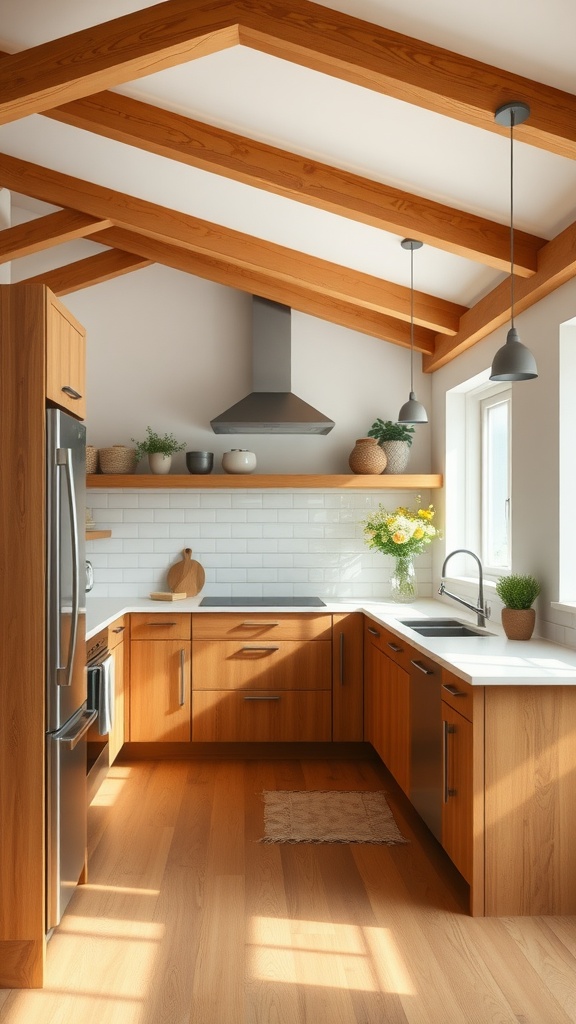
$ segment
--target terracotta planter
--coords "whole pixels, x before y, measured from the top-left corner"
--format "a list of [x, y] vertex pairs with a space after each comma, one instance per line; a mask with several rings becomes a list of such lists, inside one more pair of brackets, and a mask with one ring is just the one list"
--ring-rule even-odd
[[504, 608], [501, 615], [503, 628], [508, 639], [515, 640], [529, 640], [533, 633], [535, 622], [535, 611], [533, 608], [527, 609], [516, 609]]

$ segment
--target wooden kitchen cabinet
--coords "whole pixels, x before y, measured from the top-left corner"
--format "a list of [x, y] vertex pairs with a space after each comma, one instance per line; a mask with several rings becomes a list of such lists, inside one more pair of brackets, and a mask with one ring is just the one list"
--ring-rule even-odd
[[261, 613], [256, 611], [248, 614], [201, 614], [193, 616], [193, 741], [208, 742], [330, 741], [332, 737], [331, 706], [331, 616], [327, 614]]
[[411, 649], [402, 641], [385, 629], [366, 619], [365, 630], [365, 697], [364, 738], [371, 743], [405, 793], [409, 795], [410, 787], [410, 677], [405, 667], [409, 662]]
[[108, 626], [108, 647], [114, 659], [114, 679], [115, 683], [114, 702], [114, 712], [113, 725], [109, 735], [109, 763], [112, 764], [118, 755], [124, 743], [125, 737], [125, 649], [124, 639], [126, 626], [124, 617]]
[[356, 613], [334, 614], [332, 618], [332, 737], [335, 742], [357, 742], [363, 740], [363, 722], [364, 718], [363, 699], [363, 614]]
[[155, 613], [151, 615], [138, 613], [131, 616], [129, 738], [131, 742], [185, 742], [191, 740], [191, 647], [190, 643], [191, 617], [185, 614]]
[[46, 490], [46, 416], [47, 372], [50, 314], [58, 300], [41, 284], [0, 285], [0, 378], [3, 396], [0, 405], [0, 431], [3, 443], [2, 466], [3, 483], [2, 526], [0, 533], [0, 615], [5, 626], [2, 638], [0, 680], [0, 814], [2, 839], [0, 851], [0, 987], [13, 988], [41, 987], [44, 979], [46, 935], [46, 740], [45, 681], [46, 659], [46, 543], [45, 526]]
[[85, 385], [86, 365], [86, 334], [84, 329], [72, 315], [47, 288], [46, 291], [45, 323], [46, 337], [46, 398], [81, 419], [85, 419], [86, 411]]
[[442, 700], [443, 770], [442, 844], [449, 857], [465, 879], [470, 884], [472, 880], [472, 862], [473, 752], [473, 724], [456, 711], [450, 704]]

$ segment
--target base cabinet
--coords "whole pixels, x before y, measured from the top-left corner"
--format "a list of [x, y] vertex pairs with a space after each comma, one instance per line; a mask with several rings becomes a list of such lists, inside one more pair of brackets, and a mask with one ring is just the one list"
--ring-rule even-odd
[[[368, 621], [365, 632], [365, 711], [364, 738], [371, 743], [389, 770], [406, 794], [410, 792], [410, 679], [408, 671], [403, 667], [409, 660], [409, 647], [380, 627], [376, 627]], [[390, 650], [395, 659], [387, 654], [384, 650]]]
[[191, 615], [172, 615], [161, 613], [148, 616], [138, 613], [131, 616], [129, 738], [131, 742], [185, 742], [191, 740]]
[[250, 615], [210, 614], [194, 616], [192, 653], [193, 665], [193, 740], [201, 742], [324, 742], [332, 739], [331, 657], [331, 615], [257, 613]]
[[332, 696], [333, 706], [332, 739], [336, 742], [358, 742], [363, 740], [364, 716], [363, 679], [364, 675], [363, 660], [363, 638], [364, 618], [361, 613], [333, 614], [332, 667]]
[[472, 776], [473, 762], [473, 724], [456, 711], [446, 702], [442, 700], [443, 776], [442, 826], [442, 844], [453, 863], [468, 883], [472, 883], [472, 818], [473, 796]]
[[109, 736], [109, 761], [110, 765], [115, 761], [124, 743], [125, 735], [125, 655], [124, 637], [126, 628], [124, 618], [112, 624], [108, 629], [108, 646], [114, 661], [114, 685], [115, 683], [113, 724]]

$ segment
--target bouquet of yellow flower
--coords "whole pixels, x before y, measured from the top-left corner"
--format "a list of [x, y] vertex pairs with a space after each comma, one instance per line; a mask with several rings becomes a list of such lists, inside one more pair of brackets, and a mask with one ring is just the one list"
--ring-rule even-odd
[[399, 557], [409, 556], [421, 553], [428, 544], [439, 534], [432, 522], [435, 512], [434, 506], [430, 505], [426, 508], [409, 509], [401, 506], [391, 513], [380, 504], [377, 509], [363, 521], [364, 533], [368, 547], [377, 549], [383, 553]]

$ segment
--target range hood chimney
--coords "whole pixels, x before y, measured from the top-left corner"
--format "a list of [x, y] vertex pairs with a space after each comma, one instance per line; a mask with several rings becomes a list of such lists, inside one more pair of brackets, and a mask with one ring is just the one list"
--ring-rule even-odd
[[326, 434], [334, 427], [335, 423], [291, 392], [291, 311], [289, 307], [255, 296], [253, 303], [252, 359], [253, 391], [243, 399], [212, 420], [210, 425], [216, 434]]

